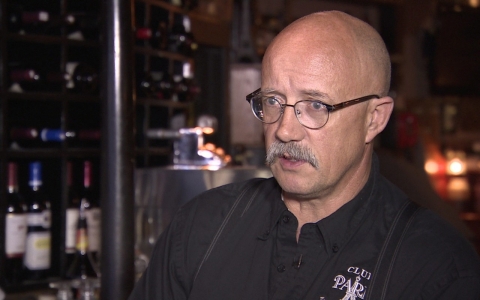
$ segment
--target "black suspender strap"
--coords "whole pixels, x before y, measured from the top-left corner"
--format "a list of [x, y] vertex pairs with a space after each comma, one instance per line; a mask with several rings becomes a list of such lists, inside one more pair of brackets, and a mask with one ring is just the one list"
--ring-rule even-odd
[[[242, 214], [247, 210], [251, 203], [259, 192], [262, 185], [263, 179], [256, 179], [249, 182], [235, 200], [232, 206], [217, 231], [198, 268], [195, 275], [194, 280], [195, 281], [203, 265], [210, 255], [219, 239], [222, 233], [230, 220], [235, 213], [237, 211], [237, 215], [238, 214]], [[244, 207], [243, 205], [240, 212], [237, 209], [241, 201], [248, 201]]]
[[395, 261], [397, 255], [408, 228], [413, 220], [416, 212], [419, 206], [413, 202], [407, 201], [402, 207], [397, 214], [390, 228], [377, 261], [373, 274], [372, 282], [369, 286], [366, 299], [375, 300], [381, 300], [385, 299], [389, 281]]

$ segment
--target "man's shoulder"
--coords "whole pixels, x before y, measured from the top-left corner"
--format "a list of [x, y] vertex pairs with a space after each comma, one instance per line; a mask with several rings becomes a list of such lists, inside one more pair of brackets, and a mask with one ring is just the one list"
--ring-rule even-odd
[[[223, 219], [225, 215], [229, 212], [234, 205], [239, 205], [240, 200], [245, 206], [244, 202], [256, 195], [258, 190], [267, 190], [274, 189], [277, 185], [276, 181], [272, 178], [253, 178], [248, 180], [231, 183], [207, 190], [201, 193], [183, 205], [177, 213], [177, 217], [184, 219], [195, 220], [198, 222], [206, 221], [210, 223], [215, 222], [215, 219]], [[263, 198], [256, 197], [253, 205], [259, 205], [268, 200]]]
[[423, 265], [427, 268], [439, 271], [450, 272], [452, 277], [457, 277], [480, 276], [480, 259], [473, 246], [462, 234], [449, 223], [432, 211], [428, 209], [420, 208], [409, 230], [402, 246], [403, 260], [410, 261], [409, 265]]

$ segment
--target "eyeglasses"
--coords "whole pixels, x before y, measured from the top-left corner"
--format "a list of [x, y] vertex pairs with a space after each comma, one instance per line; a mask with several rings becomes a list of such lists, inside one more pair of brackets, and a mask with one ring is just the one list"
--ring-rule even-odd
[[257, 89], [256, 91], [246, 96], [246, 101], [250, 103], [253, 114], [256, 118], [264, 123], [269, 124], [277, 122], [283, 114], [286, 106], [288, 106], [294, 109], [296, 117], [302, 126], [311, 129], [318, 129], [324, 126], [328, 121], [330, 112], [334, 111], [353, 105], [375, 98], [379, 99], [379, 95], [370, 95], [343, 102], [333, 105], [329, 105], [317, 100], [302, 100], [297, 102], [293, 105], [286, 104], [282, 104], [276, 97], [262, 94], [261, 89]]

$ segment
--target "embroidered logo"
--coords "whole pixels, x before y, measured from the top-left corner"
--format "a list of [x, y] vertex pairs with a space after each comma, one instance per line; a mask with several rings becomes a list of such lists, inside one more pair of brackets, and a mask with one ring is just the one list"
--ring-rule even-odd
[[352, 277], [341, 275], [337, 275], [334, 279], [334, 284], [332, 288], [340, 290], [346, 293], [344, 297], [339, 300], [351, 300], [364, 299], [366, 293], [367, 285], [365, 285], [365, 282], [361, 282], [362, 279], [367, 281], [371, 279], [371, 273], [363, 269], [356, 267], [350, 267], [347, 269], [347, 273], [352, 274]]

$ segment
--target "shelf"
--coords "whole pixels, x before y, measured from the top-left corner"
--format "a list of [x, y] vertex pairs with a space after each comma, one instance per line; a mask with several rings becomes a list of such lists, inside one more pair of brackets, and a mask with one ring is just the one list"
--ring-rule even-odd
[[70, 39], [65, 37], [46, 35], [30, 35], [26, 34], [26, 35], [14, 33], [8, 33], [7, 38], [12, 41], [30, 42], [34, 43], [49, 44], [64, 44], [73, 46], [86, 47], [98, 47], [100, 46], [99, 42], [95, 41], [87, 40], [80, 40]]
[[147, 98], [137, 98], [137, 104], [142, 104], [152, 106], [168, 107], [173, 108], [184, 109], [188, 109], [191, 105], [193, 103], [187, 102], [179, 102], [168, 100], [157, 99]]
[[48, 158], [58, 158], [64, 154], [68, 156], [76, 157], [91, 156], [95, 156], [100, 155], [100, 150], [92, 148], [92, 149], [79, 148], [63, 149], [59, 147], [57, 148], [48, 148], [42, 149], [38, 148], [24, 149], [8, 149], [1, 152], [1, 155], [6, 158], [27, 158], [31, 157]]
[[9, 92], [5, 92], [4, 97], [11, 99], [25, 100], [34, 101], [41, 100], [58, 101], [62, 101], [66, 99], [70, 101], [87, 102], [100, 102], [100, 97], [96, 95], [82, 94], [65, 93], [61, 93], [29, 92], [21, 93]]
[[193, 61], [193, 58], [177, 53], [169, 52], [167, 51], [157, 50], [153, 48], [147, 47], [136, 46], [135, 45], [134, 50], [136, 53], [145, 55], [174, 60], [181, 61]]

